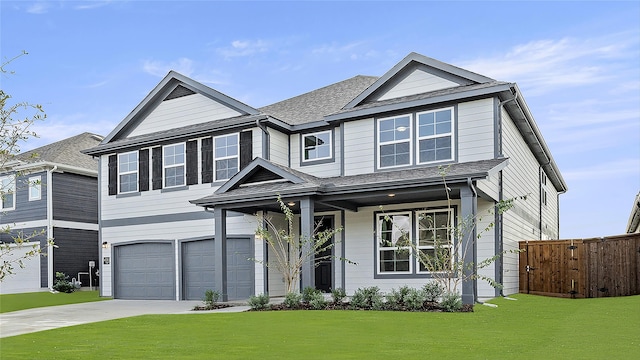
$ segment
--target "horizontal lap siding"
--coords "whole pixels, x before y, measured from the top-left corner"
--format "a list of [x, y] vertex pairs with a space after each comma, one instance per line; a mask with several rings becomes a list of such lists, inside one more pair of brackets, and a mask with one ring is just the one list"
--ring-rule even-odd
[[54, 173], [52, 181], [53, 183], [53, 216], [54, 220], [60, 220], [91, 223], [97, 224], [98, 220], [98, 187], [97, 178], [67, 173]]
[[[15, 210], [0, 210], [0, 224], [13, 224], [18, 222], [22, 222], [47, 219], [47, 187], [46, 183], [47, 179], [46, 172], [39, 172], [23, 176], [19, 176], [16, 181]], [[29, 188], [28, 183], [30, 178], [40, 176], [41, 182], [41, 200], [29, 201]]]
[[374, 172], [375, 157], [374, 152], [375, 142], [374, 119], [365, 119], [363, 120], [352, 121], [344, 123], [344, 167], [345, 175], [353, 175], [370, 173]]
[[269, 129], [270, 154], [270, 160], [280, 165], [289, 166], [289, 136], [283, 133], [273, 129]]
[[240, 113], [202, 95], [196, 94], [161, 102], [156, 109], [143, 120], [128, 136], [135, 136], [173, 129], [176, 127], [176, 119], [180, 119], [180, 126], [187, 126], [222, 119], [228, 118], [240, 115]]
[[[88, 272], [88, 261], [95, 261], [98, 265], [98, 232], [96, 231], [74, 229], [62, 228], [54, 228], [54, 241], [57, 247], [54, 250], [54, 272], [63, 272], [71, 278], [78, 278], [78, 272]], [[83, 286], [89, 286], [89, 279], [86, 275], [82, 275], [81, 280]]]
[[492, 159], [495, 157], [495, 150], [494, 141], [495, 137], [494, 124], [494, 116], [493, 99], [489, 98], [470, 102], [460, 103], [458, 107], [458, 154], [459, 162], [465, 162]]
[[332, 147], [334, 161], [324, 163], [315, 165], [301, 165], [302, 148], [300, 142], [301, 136], [298, 134], [291, 135], [291, 168], [319, 177], [327, 177], [340, 176], [340, 157], [342, 156], [340, 148], [341, 137], [340, 132], [340, 128], [335, 128], [332, 133], [333, 139]]
[[[478, 235], [477, 246], [477, 258], [476, 263], [480, 263], [484, 260], [492, 257], [496, 254], [495, 243], [495, 227], [491, 224], [495, 225], [494, 207], [494, 203], [479, 198], [478, 201], [477, 211], [478, 213], [476, 230]], [[478, 297], [483, 298], [490, 298], [495, 297], [495, 289], [486, 281], [478, 278], [477, 282], [478, 292]], [[495, 261], [487, 266], [478, 270], [478, 274], [495, 280], [495, 273], [496, 263]]]
[[458, 86], [459, 84], [434, 75], [420, 69], [416, 69], [404, 79], [391, 89], [381, 96], [378, 100], [385, 100], [422, 93], [432, 91]]

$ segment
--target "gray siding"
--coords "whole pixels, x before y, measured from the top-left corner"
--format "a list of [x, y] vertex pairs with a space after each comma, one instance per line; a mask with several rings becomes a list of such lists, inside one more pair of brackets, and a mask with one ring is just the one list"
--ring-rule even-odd
[[[46, 172], [39, 172], [21, 176], [19, 176], [16, 182], [16, 205], [14, 210], [2, 212], [0, 216], [0, 224], [13, 224], [13, 223], [47, 219], [47, 209]], [[39, 200], [29, 201], [28, 184], [28, 178], [39, 176], [41, 177], [41, 197]]]
[[93, 223], [98, 223], [98, 187], [97, 178], [67, 173], [53, 173], [53, 216], [54, 220], [60, 220]]
[[[54, 241], [57, 247], [54, 250], [54, 272], [62, 272], [69, 276], [69, 279], [78, 277], [78, 272], [88, 272], [88, 261], [95, 261], [98, 266], [98, 231], [63, 228], [56, 228], [54, 230]], [[88, 277], [84, 274], [82, 277], [83, 286], [88, 286]], [[95, 285], [95, 275], [93, 279]]]

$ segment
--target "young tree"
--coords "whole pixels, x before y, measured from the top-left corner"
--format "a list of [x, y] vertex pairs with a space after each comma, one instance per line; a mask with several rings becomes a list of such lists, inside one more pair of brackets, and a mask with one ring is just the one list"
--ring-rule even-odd
[[317, 256], [334, 247], [337, 242], [330, 240], [343, 228], [329, 229], [319, 231], [321, 223], [317, 224], [311, 237], [301, 237], [299, 240], [294, 231], [294, 215], [291, 209], [282, 200], [280, 195], [277, 200], [286, 222], [286, 228], [280, 228], [270, 217], [258, 216], [259, 225], [255, 233], [267, 243], [269, 251], [269, 261], [253, 260], [269, 268], [279, 271], [283, 276], [287, 294], [296, 291], [296, 286], [299, 282], [303, 264], [310, 260], [317, 262], [331, 258], [333, 255]]
[[[6, 203], [8, 196], [12, 196], [19, 186], [29, 184], [20, 184], [18, 180], [21, 174], [20, 172], [12, 171], [11, 167], [20, 151], [20, 143], [38, 136], [31, 128], [36, 121], [41, 121], [45, 119], [46, 115], [41, 105], [28, 102], [11, 102], [11, 96], [0, 88], [0, 172], [6, 172], [10, 175], [3, 178], [0, 182], [0, 201]], [[0, 237], [11, 238], [12, 242], [3, 242], [0, 238], [0, 282], [4, 280], [6, 276], [15, 272], [15, 266], [24, 267], [24, 261], [32, 257], [42, 255], [42, 250], [39, 244], [33, 244], [23, 253], [16, 255], [16, 250], [26, 246], [33, 239], [42, 234], [42, 232], [36, 232], [29, 234], [13, 231], [14, 224], [0, 225]], [[6, 70], [7, 64], [28, 53], [24, 52], [0, 64], [0, 77], [13, 73]], [[53, 245], [52, 241], [48, 240], [48, 245]], [[0, 217], [2, 211], [0, 206]]]

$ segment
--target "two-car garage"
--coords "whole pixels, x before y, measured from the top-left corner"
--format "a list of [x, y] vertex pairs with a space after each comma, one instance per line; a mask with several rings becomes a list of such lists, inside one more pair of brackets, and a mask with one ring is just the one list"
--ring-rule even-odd
[[[178, 242], [172, 241], [151, 241], [114, 246], [114, 298], [123, 299], [155, 299], [174, 300], [178, 298], [186, 300], [202, 300], [207, 289], [216, 290], [215, 277], [215, 254], [214, 239]], [[253, 248], [251, 238], [227, 238], [227, 292], [229, 300], [246, 299], [253, 294], [254, 276]], [[177, 296], [177, 285], [181, 290]], [[181, 270], [176, 275], [176, 269]]]

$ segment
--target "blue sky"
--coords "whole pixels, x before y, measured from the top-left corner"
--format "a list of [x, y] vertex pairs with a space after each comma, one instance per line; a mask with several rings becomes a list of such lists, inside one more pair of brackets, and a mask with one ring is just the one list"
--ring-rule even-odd
[[259, 107], [358, 75], [381, 75], [412, 51], [500, 80], [518, 83], [570, 190], [561, 196], [561, 238], [597, 237], [624, 233], [635, 195], [640, 191], [640, 2], [241, 2], [175, 1], [5, 1], [0, 2], [0, 52], [3, 62], [25, 50], [29, 53], [6, 67], [15, 73], [0, 75], [1, 87], [16, 100], [42, 104], [49, 118], [35, 127], [41, 138], [22, 144], [23, 151], [87, 131], [106, 135], [145, 97], [171, 68], [252, 106]]

